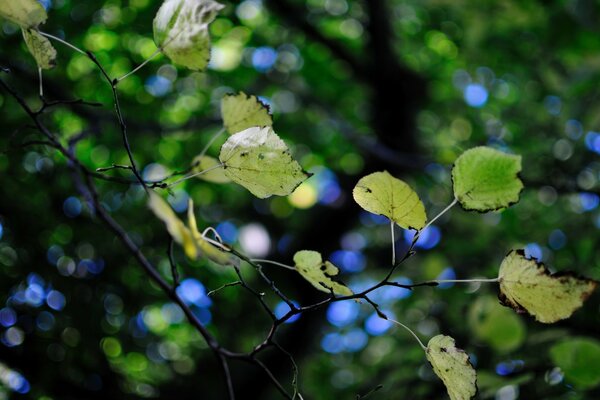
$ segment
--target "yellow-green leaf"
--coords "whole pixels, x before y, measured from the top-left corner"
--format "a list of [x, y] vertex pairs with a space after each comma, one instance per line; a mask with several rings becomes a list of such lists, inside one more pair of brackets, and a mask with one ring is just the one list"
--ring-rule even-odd
[[476, 380], [477, 378], [475, 370], [470, 362], [468, 355], [462, 350], [456, 347], [453, 337], [442, 335], [438, 335], [429, 340], [426, 350], [426, 357], [432, 366], [435, 373], [443, 382], [451, 400], [467, 400], [473, 398], [477, 391]]
[[39, 32], [34, 29], [22, 29], [23, 36], [27, 47], [34, 58], [39, 67], [43, 69], [52, 69], [56, 64], [56, 59], [57, 53], [48, 38], [42, 36]]
[[175, 242], [182, 246], [187, 257], [191, 259], [196, 259], [198, 255], [197, 249], [190, 231], [178, 217], [166, 201], [162, 199], [159, 195], [151, 191], [150, 190], [148, 205], [149, 207], [157, 217], [165, 223], [167, 230]]
[[321, 254], [315, 251], [305, 250], [297, 252], [294, 256], [295, 269], [309, 282], [318, 290], [328, 293], [332, 292], [337, 295], [346, 296], [354, 294], [349, 288], [342, 284], [331, 279], [339, 273], [338, 268], [328, 261], [323, 262]]
[[210, 169], [210, 168], [215, 168], [209, 171], [201, 174], [196, 177], [198, 178], [207, 181], [215, 183], [228, 183], [232, 181], [225, 175], [223, 168], [216, 168], [216, 166], [221, 164], [219, 160], [213, 157], [204, 155], [205, 156], [197, 156], [193, 161], [194, 169], [193, 167], [193, 172], [196, 173]]
[[222, 147], [219, 158], [224, 165], [225, 175], [235, 182], [243, 186], [258, 198], [266, 198], [273, 195], [286, 196], [293, 192], [295, 188], [310, 176], [292, 157], [287, 146], [270, 127], [253, 127], [237, 133], [229, 137]]
[[353, 191], [353, 196], [356, 202], [364, 209], [372, 213], [385, 216], [403, 228], [420, 230], [424, 227], [427, 219], [424, 206], [416, 193], [403, 181], [394, 177], [386, 171], [381, 172], [375, 172], [360, 179]]
[[518, 176], [521, 169], [521, 156], [508, 154], [488, 147], [477, 147], [466, 151], [459, 156], [452, 169], [452, 175], [454, 195], [464, 209], [485, 212], [506, 208], [519, 201], [520, 193], [524, 186]]
[[562, 272], [551, 275], [542, 263], [538, 263], [535, 259], [526, 258], [523, 250], [513, 250], [506, 256], [501, 265], [499, 272], [500, 293], [499, 297], [502, 304], [515, 310], [520, 313], [527, 313], [534, 316], [537, 321], [544, 323], [552, 323], [570, 317], [584, 302], [597, 287], [598, 282], [590, 279], [580, 278], [569, 272]]
[[217, 14], [224, 6], [212, 0], [165, 0], [161, 6], [154, 20], [154, 39], [156, 44], [166, 56], [170, 58], [173, 62], [193, 70], [204, 70], [208, 64], [210, 57], [210, 38], [208, 26], [215, 18]]
[[36, 0], [0, 0], [0, 16], [5, 18], [20, 26], [21, 28], [26, 29], [34, 28], [46, 21], [47, 17], [46, 11], [40, 2]]
[[224, 250], [222, 250], [214, 246], [202, 237], [201, 233], [198, 231], [196, 219], [194, 213], [194, 207], [193, 202], [190, 198], [188, 208], [188, 228], [190, 229], [194, 242], [201, 254], [217, 264], [224, 265], [239, 265], [239, 260], [234, 255]]
[[273, 126], [272, 116], [269, 113], [269, 109], [267, 105], [263, 104], [256, 96], [250, 95], [241, 92], [237, 94], [229, 94], [224, 96], [221, 101], [221, 112], [224, 126], [229, 133], [232, 134], [253, 127]]

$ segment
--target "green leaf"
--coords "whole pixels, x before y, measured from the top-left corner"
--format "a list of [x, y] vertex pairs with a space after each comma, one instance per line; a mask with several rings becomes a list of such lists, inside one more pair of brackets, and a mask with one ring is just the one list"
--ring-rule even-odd
[[527, 259], [523, 250], [513, 250], [506, 256], [501, 265], [499, 272], [500, 293], [499, 297], [502, 304], [515, 310], [520, 313], [529, 313], [538, 321], [544, 323], [552, 323], [570, 317], [572, 313], [582, 306], [584, 301], [590, 296], [597, 286], [598, 282], [590, 279], [580, 278], [569, 272], [562, 272], [551, 275], [542, 263], [538, 263], [535, 259]]
[[477, 298], [470, 308], [468, 316], [469, 325], [478, 339], [485, 342], [501, 353], [509, 352], [519, 347], [524, 341], [526, 337], [526, 328], [522, 319], [509, 310], [499, 305], [497, 299], [490, 296], [484, 296]]
[[270, 127], [253, 127], [232, 135], [222, 146], [219, 158], [224, 165], [225, 175], [235, 182], [243, 186], [258, 198], [266, 198], [274, 195], [285, 196], [290, 194], [305, 180], [311, 175], [303, 170], [299, 164], [292, 157], [288, 148], [285, 144]]
[[37, 31], [33, 29], [22, 29], [23, 36], [28, 49], [35, 59], [39, 67], [43, 69], [52, 69], [56, 64], [56, 59], [57, 53], [48, 38], [44, 37]]
[[571, 383], [580, 389], [589, 389], [600, 385], [600, 342], [593, 338], [578, 338], [568, 339], [551, 347], [550, 354], [553, 363], [560, 368], [565, 375], [566, 383]]
[[175, 63], [193, 70], [203, 70], [207, 67], [210, 57], [210, 38], [208, 26], [215, 18], [217, 14], [224, 6], [212, 0], [165, 0], [161, 6], [154, 20], [154, 41], [161, 51]]
[[520, 192], [523, 188], [523, 184], [517, 175], [521, 170], [521, 157], [517, 155], [512, 155], [487, 147], [477, 147], [466, 151], [456, 160], [452, 170], [452, 175], [454, 195], [465, 210], [472, 210], [482, 212], [486, 212], [505, 208], [519, 201]]
[[414, 229], [419, 230], [424, 227], [427, 219], [424, 206], [416, 193], [404, 182], [390, 175], [386, 170], [382, 172], [375, 172], [360, 179], [353, 191], [353, 196], [356, 202], [364, 209], [372, 213], [386, 216], [404, 229]]
[[0, 0], [0, 16], [5, 18], [25, 29], [35, 28], [46, 21], [47, 17], [46, 11], [40, 2], [36, 0]]
[[476, 372], [471, 363], [467, 354], [462, 350], [456, 347], [453, 337], [442, 335], [438, 335], [429, 340], [426, 350], [426, 357], [432, 366], [435, 373], [443, 382], [451, 399], [454, 400], [467, 400], [473, 398], [477, 391], [476, 381], [477, 379]]
[[[204, 155], [205, 156], [197, 156], [193, 161], [194, 166], [193, 171], [194, 173], [198, 173], [217, 166], [221, 164], [219, 160], [213, 157]], [[225, 175], [223, 168], [216, 168], [197, 176], [197, 178], [214, 183], [224, 184], [232, 181]]]
[[349, 288], [342, 284], [331, 279], [331, 277], [336, 276], [339, 272], [338, 267], [327, 261], [323, 263], [321, 254], [315, 251], [303, 250], [294, 254], [294, 261], [296, 270], [309, 282], [318, 290], [328, 293], [332, 292], [337, 295], [344, 296], [352, 295], [353, 293]]
[[250, 95], [241, 92], [238, 94], [229, 94], [224, 96], [221, 101], [221, 112], [224, 126], [231, 135], [251, 127], [264, 127], [273, 125], [272, 117], [269, 113], [269, 109], [267, 105], [263, 104], [256, 96]]
[[191, 232], [177, 216], [168, 203], [157, 194], [151, 191], [150, 190], [148, 205], [155, 215], [157, 217], [165, 223], [167, 230], [175, 242], [182, 246], [187, 257], [191, 259], [196, 259], [198, 255], [198, 252], [193, 240]]

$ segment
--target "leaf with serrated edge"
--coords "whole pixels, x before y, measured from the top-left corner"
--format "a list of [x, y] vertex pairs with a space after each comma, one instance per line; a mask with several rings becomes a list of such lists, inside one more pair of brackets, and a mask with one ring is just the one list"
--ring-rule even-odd
[[435, 373], [443, 382], [451, 400], [465, 400], [472, 399], [475, 395], [477, 391], [476, 380], [477, 379], [476, 372], [469, 360], [468, 355], [463, 350], [456, 347], [453, 337], [442, 335], [438, 335], [429, 340], [426, 350], [426, 357], [432, 366]]
[[321, 254], [315, 251], [306, 250], [296, 252], [294, 256], [295, 269], [309, 282], [318, 290], [328, 293], [332, 292], [337, 295], [346, 296], [354, 294], [349, 288], [342, 284], [331, 279], [331, 277], [336, 276], [339, 272], [338, 267], [327, 261], [323, 262]]
[[37, 31], [33, 29], [22, 29], [23, 36], [28, 49], [36, 61], [39, 67], [43, 69], [52, 69], [56, 64], [56, 59], [57, 53], [55, 49], [47, 38], [43, 36]]
[[243, 186], [258, 198], [266, 198], [274, 195], [285, 196], [290, 194], [305, 180], [311, 175], [304, 171], [298, 163], [293, 159], [287, 146], [270, 127], [253, 127], [237, 133], [229, 137], [222, 147], [219, 158], [224, 165], [225, 175], [235, 182]]
[[190, 198], [188, 206], [188, 227], [190, 230], [195, 243], [201, 254], [217, 264], [224, 265], [238, 265], [239, 261], [235, 256], [223, 250], [221, 250], [214, 246], [202, 237], [201, 233], [198, 231], [196, 219], [194, 213], [194, 207], [193, 202]]
[[523, 188], [523, 184], [518, 175], [521, 170], [521, 156], [508, 154], [488, 147], [481, 146], [466, 151], [459, 156], [452, 169], [452, 176], [454, 195], [464, 209], [482, 212], [486, 212], [505, 208], [519, 201], [520, 192]]
[[3, 17], [20, 26], [21, 28], [26, 29], [34, 28], [46, 21], [47, 17], [47, 12], [40, 2], [36, 0], [0, 0], [0, 17]]
[[273, 126], [272, 116], [269, 113], [269, 109], [267, 105], [263, 104], [256, 96], [250, 95], [241, 92], [238, 94], [229, 94], [224, 96], [221, 101], [221, 112], [224, 126], [229, 133], [232, 134], [253, 127]]
[[198, 255], [197, 249], [190, 231], [178, 217], [166, 201], [156, 193], [150, 191], [148, 205], [149, 207], [157, 217], [165, 223], [167, 230], [175, 242], [182, 246], [187, 257], [191, 259], [196, 259]]
[[[216, 168], [196, 176], [197, 178], [214, 183], [224, 184], [232, 181], [225, 175], [223, 168]], [[219, 160], [213, 157], [204, 155], [205, 156], [197, 156], [193, 161], [194, 166], [193, 171], [194, 173], [198, 173], [215, 167], [220, 164]]]
[[569, 317], [578, 309], [597, 287], [598, 282], [590, 279], [580, 278], [569, 272], [562, 272], [551, 275], [542, 263], [538, 263], [535, 259], [527, 259], [523, 250], [513, 250], [506, 256], [501, 265], [498, 276], [500, 288], [499, 298], [502, 304], [520, 313], [527, 313], [535, 317], [537, 321], [544, 323], [552, 323]]
[[356, 202], [364, 209], [372, 213], [385, 216], [403, 228], [420, 230], [424, 227], [427, 219], [424, 206], [416, 193], [403, 181], [394, 177], [386, 171], [381, 172], [375, 172], [360, 179], [353, 191], [353, 196]]
[[224, 6], [212, 0], [165, 0], [161, 6], [154, 20], [154, 41], [161, 51], [175, 63], [193, 70], [203, 70], [207, 67], [210, 57], [210, 38], [208, 26], [215, 18], [217, 14]]

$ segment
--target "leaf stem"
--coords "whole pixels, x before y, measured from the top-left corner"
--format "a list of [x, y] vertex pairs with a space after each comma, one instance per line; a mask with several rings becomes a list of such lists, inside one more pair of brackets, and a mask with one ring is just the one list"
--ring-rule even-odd
[[434, 280], [428, 281], [425, 283], [439, 283], [437, 284], [446, 283], [494, 283], [499, 282], [499, 278], [493, 278], [487, 279], [483, 278], [481, 279], [462, 279]]
[[225, 132], [225, 128], [223, 127], [213, 136], [205, 146], [201, 152], [198, 157], [199, 158], [205, 155], [208, 150], [213, 143]]
[[259, 263], [265, 263], [274, 265], [291, 270], [295, 271], [296, 269], [293, 267], [285, 264], [270, 260], [264, 259], [251, 259], [252, 262]]
[[75, 51], [80, 53], [86, 56], [87, 58], [88, 54], [86, 52], [66, 41], [60, 38], [50, 34], [40, 31], [37, 32], [41, 34], [41, 35], [53, 40], [57, 41], [69, 47]]
[[40, 67], [38, 67], [39, 85], [39, 94], [40, 98], [43, 98], [43, 75], [42, 68]]
[[396, 260], [395, 241], [395, 237], [394, 224], [395, 224], [393, 220], [390, 220], [391, 241], [392, 247], [392, 266], [396, 264]]
[[135, 73], [156, 57], [161, 51], [159, 47], [148, 59], [147, 59], [131, 71], [128, 73], [114, 80], [115, 85], [117, 84], [131, 75]]
[[415, 238], [419, 239], [418, 238], [422, 232], [448, 211], [455, 205], [456, 205], [458, 201], [459, 200], [455, 197], [453, 201], [445, 208], [438, 214], [432, 219], [420, 230], [416, 233]]
[[409, 328], [409, 327], [398, 321], [388, 318], [389, 321], [398, 325], [399, 326], [400, 326], [409, 332], [417, 341], [423, 350], [426, 351], [427, 347], [424, 344], [412, 329]]
[[169, 188], [178, 184], [184, 181], [192, 178], [206, 173], [219, 168], [223, 167], [225, 165], [222, 163], [216, 165], [201, 171], [188, 175], [185, 176], [167, 185], [166, 187]]

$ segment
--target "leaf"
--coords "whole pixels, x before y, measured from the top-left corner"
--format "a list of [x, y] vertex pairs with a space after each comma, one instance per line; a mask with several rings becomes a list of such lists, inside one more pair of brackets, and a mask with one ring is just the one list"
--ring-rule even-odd
[[452, 400], [465, 400], [473, 398], [477, 391], [476, 381], [477, 379], [476, 372], [471, 363], [467, 354], [463, 350], [456, 348], [454, 339], [452, 337], [443, 335], [438, 335], [429, 340], [426, 350], [426, 357], [432, 366], [435, 373], [443, 382], [447, 389], [449, 395]]
[[483, 296], [476, 299], [472, 304], [469, 311], [468, 318], [469, 325], [476, 337], [488, 344], [500, 353], [505, 353], [516, 349], [523, 343], [526, 338], [526, 329], [525, 324], [522, 319], [509, 310], [499, 305], [497, 299], [491, 296]]
[[52, 69], [56, 64], [56, 59], [57, 53], [48, 38], [44, 37], [37, 31], [33, 29], [22, 29], [23, 36], [28, 49], [35, 59], [39, 67], [43, 69]]
[[521, 171], [521, 157], [517, 155], [512, 155], [487, 147], [477, 147], [466, 151], [459, 156], [452, 169], [452, 175], [454, 195], [464, 209], [482, 212], [497, 210], [508, 207], [518, 202], [523, 185], [517, 174]]
[[229, 94], [224, 96], [221, 101], [221, 112], [224, 126], [231, 135], [251, 127], [261, 127], [273, 125], [272, 117], [269, 113], [269, 107], [261, 102], [256, 96], [250, 95], [241, 92], [238, 94]]
[[[198, 173], [217, 166], [221, 164], [218, 159], [210, 156], [197, 156], [193, 161], [194, 168], [193, 169], [193, 173]], [[232, 182], [225, 174], [223, 168], [216, 168], [197, 176], [200, 179], [211, 182], [216, 183], [222, 184]]]
[[0, 0], [0, 16], [5, 18], [25, 29], [35, 28], [46, 21], [47, 17], [47, 12], [40, 2], [36, 0]]
[[195, 244], [202, 255], [214, 262], [221, 265], [239, 265], [239, 260], [234, 255], [218, 248], [214, 246], [205, 239], [201, 235], [197, 228], [196, 217], [195, 219], [193, 202], [190, 198], [188, 206], [188, 227], [194, 240]]
[[553, 363], [560, 368], [565, 375], [567, 382], [574, 384], [577, 388], [584, 389], [589, 389], [600, 385], [600, 342], [594, 339], [582, 337], [565, 340], [551, 347], [550, 354]]
[[339, 269], [334, 265], [327, 261], [323, 263], [321, 254], [315, 251], [305, 250], [296, 252], [293, 258], [296, 270], [309, 282], [318, 290], [328, 293], [332, 292], [337, 295], [346, 296], [354, 294], [349, 288], [342, 284], [331, 279], [331, 277], [335, 276], [339, 273]]
[[356, 202], [364, 209], [372, 213], [385, 216], [403, 228], [419, 230], [424, 227], [427, 219], [424, 206], [416, 193], [404, 182], [390, 175], [386, 170], [382, 172], [375, 172], [360, 179], [353, 191], [353, 196]]
[[572, 313], [582, 306], [584, 302], [597, 287], [598, 282], [590, 279], [580, 278], [569, 272], [562, 272], [551, 275], [542, 263], [538, 263], [535, 259], [527, 259], [523, 250], [513, 250], [506, 256], [501, 265], [499, 272], [500, 293], [499, 298], [502, 304], [515, 310], [520, 313], [529, 313], [538, 321], [544, 323], [552, 323], [570, 317]]
[[207, 67], [210, 57], [210, 38], [208, 26], [215, 18], [217, 14], [224, 6], [212, 0], [165, 0], [161, 6], [154, 20], [153, 28], [154, 32], [154, 41], [161, 51], [175, 63], [193, 70], [203, 70]]
[[165, 223], [167, 230], [175, 242], [182, 246], [187, 257], [194, 260], [198, 257], [198, 252], [191, 233], [190, 231], [178, 217], [166, 201], [162, 199], [159, 195], [151, 191], [150, 190], [148, 205], [149, 207], [157, 217]]
[[219, 158], [224, 165], [225, 175], [235, 182], [243, 186], [258, 198], [265, 198], [275, 195], [284, 196], [290, 194], [305, 180], [312, 175], [304, 171], [298, 163], [293, 159], [287, 146], [270, 127], [253, 127], [232, 135], [222, 146]]

